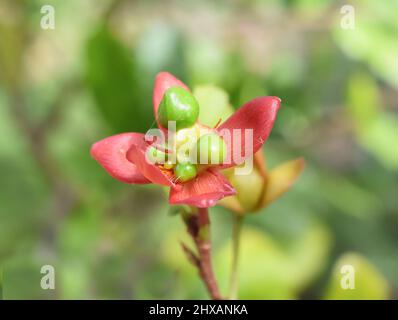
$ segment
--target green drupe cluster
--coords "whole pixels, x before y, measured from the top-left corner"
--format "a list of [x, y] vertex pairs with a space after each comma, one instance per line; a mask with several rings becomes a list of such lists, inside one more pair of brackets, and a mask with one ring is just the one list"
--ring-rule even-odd
[[[226, 154], [226, 146], [224, 141], [217, 133], [209, 131], [198, 137], [194, 142], [190, 148], [196, 148], [196, 159], [176, 157], [176, 163], [172, 163], [168, 158], [168, 154], [154, 147], [147, 148], [147, 159], [153, 163], [161, 164], [165, 170], [172, 170], [177, 182], [186, 182], [195, 178], [198, 174], [198, 164], [214, 165], [222, 163]], [[166, 90], [159, 106], [158, 119], [162, 127], [168, 128], [168, 121], [175, 121], [176, 127], [176, 137], [182, 141], [190, 141], [192, 132], [198, 132], [195, 128], [199, 114], [199, 106], [194, 96], [188, 91], [180, 87], [173, 87]]]

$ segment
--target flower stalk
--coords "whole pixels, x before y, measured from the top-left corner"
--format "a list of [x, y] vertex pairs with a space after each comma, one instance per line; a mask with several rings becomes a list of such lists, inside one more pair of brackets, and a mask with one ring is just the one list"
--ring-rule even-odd
[[187, 256], [190, 262], [194, 264], [197, 268], [200, 276], [210, 296], [214, 300], [221, 300], [222, 298], [214, 273], [212, 263], [211, 250], [210, 221], [208, 212], [208, 208], [197, 208], [197, 214], [192, 214], [192, 213], [183, 215], [184, 222], [186, 223], [188, 231], [192, 238], [196, 246], [197, 254], [196, 254], [184, 244], [182, 244], [183, 249]]

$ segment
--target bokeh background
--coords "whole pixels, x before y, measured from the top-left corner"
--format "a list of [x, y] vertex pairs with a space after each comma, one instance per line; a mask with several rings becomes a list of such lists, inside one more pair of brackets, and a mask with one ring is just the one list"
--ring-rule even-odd
[[[214, 84], [228, 91], [231, 105], [236, 108], [251, 98], [261, 95], [279, 95], [283, 102], [275, 127], [264, 149], [269, 166], [301, 156], [306, 159], [306, 168], [292, 190], [266, 209], [247, 217], [242, 240], [240, 298], [253, 299], [393, 299], [398, 297], [398, 83], [398, 1], [348, 1], [355, 8], [355, 30], [341, 29], [341, 8], [346, 2], [323, 0], [148, 1], [2, 0], [0, 4], [0, 269], [0, 294], [2, 298], [69, 299], [150, 299], [207, 298], [206, 293], [194, 270], [180, 251], [179, 240], [186, 240], [185, 229], [178, 216], [170, 216], [165, 192], [158, 186], [129, 186], [114, 180], [89, 156], [90, 144], [111, 134], [129, 131], [144, 132], [153, 125], [152, 88], [155, 74], [162, 70], [170, 71], [192, 87], [203, 84]], [[230, 245], [232, 214], [223, 207], [214, 207], [211, 211], [215, 269], [224, 292], [229, 274]], [[351, 264], [356, 268], [356, 290], [341, 290], [340, 265]], [[40, 267], [49, 264], [55, 267], [56, 290], [41, 290], [40, 285]], [[42, 5], [52, 5], [55, 9], [55, 30], [45, 30], [40, 27]]]

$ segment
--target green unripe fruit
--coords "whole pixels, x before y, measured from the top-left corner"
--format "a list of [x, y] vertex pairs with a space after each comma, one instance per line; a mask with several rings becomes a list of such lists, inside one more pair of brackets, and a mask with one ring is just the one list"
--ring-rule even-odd
[[203, 164], [218, 164], [223, 163], [224, 159], [227, 153], [227, 149], [226, 145], [224, 141], [220, 136], [215, 133], [210, 133], [202, 136], [198, 139], [197, 144], [197, 159], [198, 163]]
[[195, 165], [188, 163], [178, 163], [174, 169], [174, 173], [178, 180], [178, 181], [183, 182], [189, 181], [197, 176], [197, 170]]
[[178, 86], [169, 88], [165, 93], [160, 103], [158, 113], [158, 119], [163, 128], [168, 128], [168, 121], [176, 121], [176, 130], [193, 126], [196, 122], [198, 118], [199, 114], [199, 107], [198, 103], [192, 94], [186, 90]]

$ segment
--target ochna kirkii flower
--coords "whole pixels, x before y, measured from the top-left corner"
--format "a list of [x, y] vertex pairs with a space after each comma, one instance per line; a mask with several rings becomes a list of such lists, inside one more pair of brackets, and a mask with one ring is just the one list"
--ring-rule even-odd
[[[271, 96], [255, 98], [242, 106], [222, 124], [214, 128], [207, 127], [199, 123], [198, 119], [200, 107], [186, 85], [169, 73], [163, 71], [157, 75], [155, 82], [153, 96], [154, 115], [160, 131], [165, 134], [163, 139], [148, 139], [148, 134], [138, 133], [124, 133], [108, 137], [92, 145], [91, 154], [112, 177], [128, 184], [144, 184], [153, 183], [170, 187], [169, 204], [184, 204], [203, 208], [215, 205], [219, 199], [236, 194], [234, 188], [220, 171], [240, 164], [257, 152], [268, 138], [280, 106], [280, 98]], [[191, 155], [181, 151], [182, 146], [186, 147], [197, 156], [193, 159]], [[243, 134], [235, 135], [236, 132], [247, 132], [251, 133], [251, 141]], [[175, 130], [170, 130], [169, 123], [174, 122]], [[175, 144], [170, 148], [170, 140]]]

